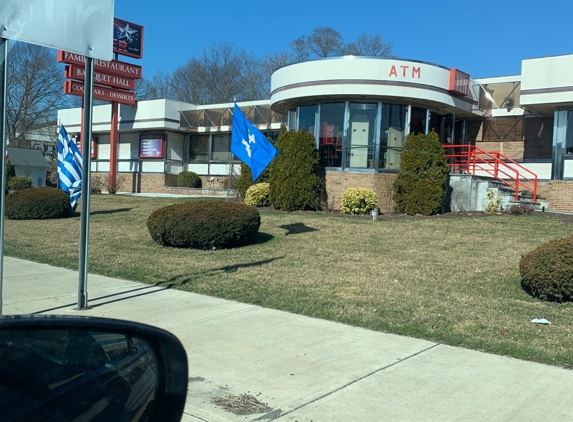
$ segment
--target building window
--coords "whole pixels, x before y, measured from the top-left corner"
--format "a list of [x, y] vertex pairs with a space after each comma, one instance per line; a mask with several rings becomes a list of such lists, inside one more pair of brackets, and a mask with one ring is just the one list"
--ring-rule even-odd
[[288, 115], [288, 129], [291, 130], [296, 130], [296, 109], [291, 109], [293, 110], [289, 110]]
[[350, 103], [347, 160], [347, 166], [351, 168], [374, 168], [375, 139], [376, 119], [378, 105], [375, 103]]
[[230, 143], [230, 134], [218, 134], [212, 136], [212, 161], [219, 161], [228, 162], [231, 160]]
[[314, 135], [315, 123], [316, 105], [312, 105], [308, 106], [303, 106], [299, 107], [298, 126], [297, 130], [301, 130], [304, 128], [306, 132], [310, 133]]
[[567, 155], [573, 155], [573, 110], [567, 112], [567, 119], [566, 140], [566, 146], [565, 150]]
[[189, 156], [191, 162], [209, 162], [209, 135], [203, 135], [201, 136], [192, 136], [190, 140], [190, 152]]
[[342, 148], [344, 129], [344, 119], [345, 103], [329, 103], [321, 104], [320, 113], [319, 148], [322, 167], [341, 167], [342, 161]]
[[405, 140], [404, 135], [405, 129], [407, 105], [382, 104], [382, 109], [380, 129], [380, 159], [379, 168], [384, 169], [399, 169], [402, 151]]
[[427, 110], [423, 108], [413, 107], [411, 109], [410, 125], [410, 129], [409, 133], [414, 134], [418, 133], [425, 134], [426, 130], [426, 126]]

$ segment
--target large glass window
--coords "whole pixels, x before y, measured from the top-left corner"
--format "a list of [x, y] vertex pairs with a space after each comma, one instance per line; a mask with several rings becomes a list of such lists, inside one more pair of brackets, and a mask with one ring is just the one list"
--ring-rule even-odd
[[190, 152], [189, 156], [191, 162], [208, 162], [209, 158], [209, 137], [206, 135], [202, 135], [198, 136], [192, 136], [190, 142]]
[[296, 130], [296, 109], [291, 109], [293, 110], [289, 110], [288, 115], [288, 129], [291, 130]]
[[345, 103], [329, 103], [321, 104], [320, 113], [319, 148], [321, 162], [321, 166], [326, 167], [341, 167], [342, 161], [342, 146], [344, 130], [344, 119]]
[[404, 136], [406, 120], [406, 116], [407, 106], [402, 105], [382, 104], [382, 114], [380, 128], [380, 159], [379, 168], [392, 169], [399, 169], [402, 150], [405, 141]]
[[310, 133], [314, 135], [315, 123], [316, 105], [311, 105], [309, 106], [303, 106], [299, 107], [299, 117], [298, 126], [297, 130], [301, 130], [304, 128], [306, 132]]
[[414, 134], [418, 133], [425, 134], [426, 126], [427, 110], [423, 108], [413, 107], [411, 108], [410, 127], [410, 132], [408, 133]]
[[212, 136], [212, 161], [220, 161], [229, 162], [231, 158], [230, 145], [230, 138], [229, 134], [218, 134]]
[[567, 114], [567, 120], [566, 141], [566, 154], [568, 155], [572, 155], [573, 153], [573, 111], [568, 111]]
[[376, 127], [377, 103], [351, 103], [350, 106], [348, 139], [347, 158], [347, 166], [353, 168], [374, 168], [375, 138]]

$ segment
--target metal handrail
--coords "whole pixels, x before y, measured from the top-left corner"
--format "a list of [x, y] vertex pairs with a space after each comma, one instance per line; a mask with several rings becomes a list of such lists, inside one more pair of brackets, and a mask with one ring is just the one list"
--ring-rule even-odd
[[[536, 203], [538, 179], [536, 174], [515, 161], [499, 152], [488, 152], [474, 145], [443, 145], [448, 161], [448, 166], [455, 171], [466, 172], [475, 176], [477, 170], [482, 171], [515, 190], [515, 200], [519, 200], [519, 189], [521, 188], [532, 192], [532, 200]], [[513, 183], [508, 182], [507, 178], [513, 182]], [[521, 174], [519, 169], [524, 170]], [[453, 153], [447, 153], [452, 150]]]

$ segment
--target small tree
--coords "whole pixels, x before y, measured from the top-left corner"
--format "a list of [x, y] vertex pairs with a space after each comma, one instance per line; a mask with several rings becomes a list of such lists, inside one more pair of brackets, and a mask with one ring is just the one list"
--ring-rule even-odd
[[316, 147], [314, 136], [304, 131], [297, 132], [289, 131], [283, 126], [277, 141], [276, 146], [280, 153], [270, 165], [270, 185], [269, 198], [272, 206], [280, 210], [291, 211], [309, 209], [318, 209], [320, 204], [320, 196], [322, 185], [320, 175], [320, 162], [319, 153]]
[[437, 133], [433, 131], [427, 135], [421, 134], [410, 134], [405, 143], [401, 159], [400, 170], [393, 185], [396, 208], [397, 213], [430, 215], [444, 212], [444, 205], [447, 188], [447, 181], [448, 167], [446, 157]]

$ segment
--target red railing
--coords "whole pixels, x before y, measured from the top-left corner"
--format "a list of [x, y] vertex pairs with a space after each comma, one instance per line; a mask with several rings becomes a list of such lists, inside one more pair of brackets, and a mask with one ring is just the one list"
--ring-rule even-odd
[[515, 192], [515, 200], [519, 200], [519, 194], [520, 190], [526, 190], [531, 192], [532, 196], [532, 201], [536, 203], [537, 195], [537, 188], [538, 182], [537, 175], [513, 160], [498, 152], [487, 152], [473, 145], [446, 145], [444, 147], [449, 166], [454, 173], [463, 173], [475, 175], [480, 173], [484, 173], [496, 179], [502, 183], [512, 188]]

